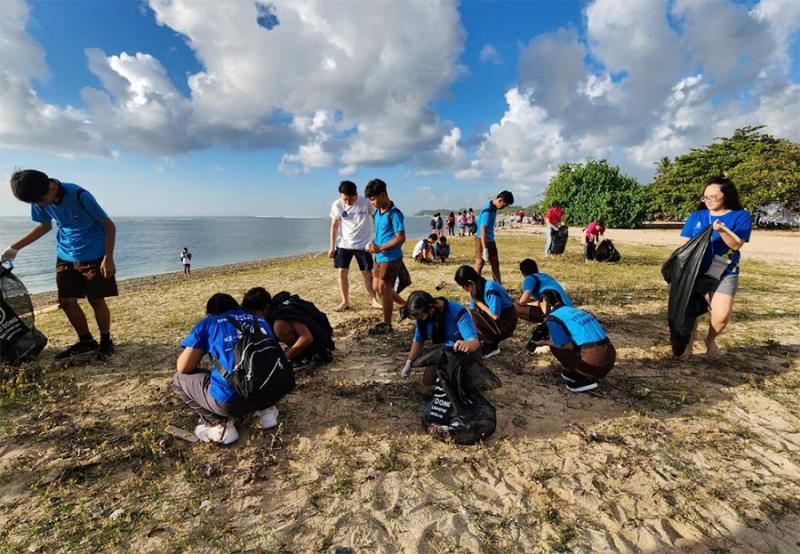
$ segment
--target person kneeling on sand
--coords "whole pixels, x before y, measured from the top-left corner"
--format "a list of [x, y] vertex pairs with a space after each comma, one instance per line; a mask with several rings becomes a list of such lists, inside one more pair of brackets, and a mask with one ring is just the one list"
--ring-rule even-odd
[[473, 267], [466, 265], [462, 265], [455, 274], [455, 281], [464, 290], [470, 294], [470, 312], [481, 341], [483, 355], [487, 358], [492, 357], [500, 353], [499, 342], [513, 335], [518, 319], [514, 303], [504, 288], [498, 282], [481, 277]]
[[545, 324], [550, 338], [534, 342], [540, 346], [550, 346], [551, 351], [556, 358], [566, 369], [560, 374], [570, 392], [586, 392], [597, 388], [599, 379], [605, 377], [615, 364], [616, 351], [602, 326], [593, 315], [588, 312], [566, 305], [558, 291], [550, 289], [542, 293], [541, 304], [546, 316]]
[[556, 279], [545, 273], [540, 273], [536, 261], [527, 257], [520, 264], [520, 271], [523, 276], [522, 293], [515, 306], [518, 318], [535, 323], [542, 323], [545, 319], [545, 315], [540, 305], [539, 300], [544, 290], [556, 290], [561, 296], [563, 303], [568, 306], [572, 306], [572, 302], [566, 292]]
[[421, 263], [433, 263], [434, 259], [433, 250], [438, 238], [438, 234], [432, 233], [426, 238], [419, 241], [414, 247], [412, 254], [414, 261]]
[[[478, 332], [467, 309], [461, 305], [443, 298], [436, 298], [424, 291], [413, 291], [400, 312], [401, 318], [410, 317], [416, 321], [414, 336], [407, 360], [400, 373], [401, 377], [406, 378], [410, 376], [414, 360], [418, 358], [422, 352], [425, 341], [429, 340], [435, 344], [442, 343], [445, 349], [468, 353], [480, 351], [480, 342]], [[437, 376], [436, 365], [424, 368], [423, 383], [428, 389], [433, 390]]]
[[[179, 397], [201, 417], [202, 421], [195, 429], [195, 434], [201, 441], [223, 444], [231, 444], [239, 438], [233, 419], [253, 413], [258, 417], [262, 428], [268, 429], [277, 426], [278, 410], [274, 407], [275, 396], [259, 402], [242, 398], [224, 377], [235, 364], [235, 346], [240, 338], [240, 333], [228, 317], [242, 324], [258, 325], [263, 333], [269, 337], [275, 338], [266, 320], [241, 309], [234, 298], [224, 293], [217, 293], [209, 298], [206, 308], [207, 316], [198, 323], [181, 343], [184, 348], [177, 361], [177, 371], [172, 380], [172, 386]], [[213, 359], [210, 371], [206, 371], [198, 367], [201, 360], [206, 353]]]
[[434, 246], [434, 256], [436, 260], [442, 263], [446, 263], [450, 256], [450, 246], [447, 242], [447, 238], [443, 236], [439, 238], [439, 240]]

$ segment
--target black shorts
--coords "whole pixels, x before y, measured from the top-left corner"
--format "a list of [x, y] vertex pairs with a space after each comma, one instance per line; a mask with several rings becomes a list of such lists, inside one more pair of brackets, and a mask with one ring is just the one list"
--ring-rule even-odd
[[116, 296], [118, 295], [117, 285], [115, 277], [104, 278], [99, 271], [102, 258], [86, 262], [71, 262], [57, 259], [56, 270], [56, 276], [58, 295], [59, 299], [68, 298], [82, 298], [86, 297], [90, 300]]
[[336, 248], [334, 256], [334, 267], [338, 269], [349, 269], [352, 258], [355, 257], [359, 268], [362, 271], [372, 271], [373, 267], [373, 259], [371, 254], [364, 250], [357, 250], [340, 248]]

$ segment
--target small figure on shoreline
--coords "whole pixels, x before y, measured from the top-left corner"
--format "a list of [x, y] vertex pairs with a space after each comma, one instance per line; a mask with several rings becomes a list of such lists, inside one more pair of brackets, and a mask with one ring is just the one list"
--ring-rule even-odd
[[191, 275], [191, 266], [192, 254], [187, 247], [184, 247], [180, 254], [180, 259], [182, 263], [183, 267], [183, 271], [185, 275]]

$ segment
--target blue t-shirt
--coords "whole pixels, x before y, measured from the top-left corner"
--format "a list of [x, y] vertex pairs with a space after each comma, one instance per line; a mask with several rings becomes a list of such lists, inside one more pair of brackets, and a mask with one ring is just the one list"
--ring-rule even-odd
[[486, 236], [484, 239], [494, 241], [494, 231], [497, 213], [497, 209], [490, 200], [481, 210], [477, 222], [477, 236], [482, 237], [482, 232], [483, 226], [486, 226]]
[[[206, 317], [198, 323], [181, 343], [181, 346], [198, 349], [207, 352], [222, 364], [223, 368], [232, 368], [234, 364], [234, 348], [238, 340], [236, 327], [226, 319], [229, 315], [241, 323], [252, 323], [256, 318], [250, 313], [240, 309], [236, 309], [217, 315]], [[224, 370], [222, 371], [212, 363], [211, 368], [211, 381], [209, 389], [210, 395], [218, 402], [223, 404], [241, 401], [240, 397], [224, 378]], [[268, 323], [262, 318], [257, 318], [263, 332], [270, 337], [275, 337]]]
[[[470, 314], [462, 305], [451, 301], [447, 302], [446, 312], [443, 323], [444, 327], [445, 347], [452, 348], [457, 340], [469, 340], [479, 338], [476, 328]], [[414, 341], [422, 343], [426, 340], [423, 336], [421, 325], [425, 325], [425, 333], [428, 338], [433, 338], [433, 321], [428, 319], [424, 321], [417, 321], [415, 329]]]
[[[720, 220], [729, 229], [745, 242], [749, 242], [752, 229], [752, 220], [750, 214], [745, 210], [733, 210], [724, 215], [718, 216], [711, 215], [708, 209], [694, 211], [686, 220], [680, 235], [690, 239], [698, 235], [716, 220]], [[713, 231], [710, 246], [707, 250], [701, 268], [702, 274], [710, 267], [712, 259], [716, 255], [729, 259], [730, 263], [721, 277], [731, 274], [739, 274], [740, 251], [734, 251], [726, 244], [717, 231]]]
[[542, 297], [542, 293], [546, 290], [554, 290], [559, 293], [565, 305], [571, 306], [573, 305], [568, 295], [561, 285], [552, 277], [544, 273], [536, 273], [525, 277], [522, 284], [522, 290], [529, 293], [533, 299], [538, 300]]
[[434, 245], [434, 252], [436, 256], [441, 256], [450, 257], [450, 245], [448, 244], [442, 246], [439, 242]]
[[[484, 301], [492, 314], [498, 316], [507, 309], [514, 307], [514, 303], [502, 285], [493, 280], [486, 279], [484, 290]], [[470, 304], [471, 310], [476, 307], [474, 299], [470, 298]]]
[[566, 346], [571, 342], [578, 346], [601, 341], [607, 337], [606, 332], [594, 316], [588, 312], [569, 306], [563, 306], [551, 312], [547, 317], [546, 322], [550, 335], [551, 340], [555, 346]]
[[[405, 231], [404, 222], [404, 217], [401, 211], [395, 207], [393, 202], [387, 211], [377, 210], [375, 214], [375, 245], [379, 246], [392, 241], [397, 233]], [[388, 250], [380, 252], [375, 254], [375, 260], [380, 263], [384, 263], [393, 261], [402, 257], [402, 247], [398, 246]]]
[[60, 183], [63, 193], [60, 201], [43, 207], [32, 203], [31, 210], [32, 220], [39, 223], [50, 223], [55, 220], [58, 227], [56, 242], [57, 257], [65, 261], [74, 262], [86, 262], [102, 258], [105, 253], [105, 229], [99, 222], [108, 219], [108, 216], [89, 192], [74, 184], [68, 183]]

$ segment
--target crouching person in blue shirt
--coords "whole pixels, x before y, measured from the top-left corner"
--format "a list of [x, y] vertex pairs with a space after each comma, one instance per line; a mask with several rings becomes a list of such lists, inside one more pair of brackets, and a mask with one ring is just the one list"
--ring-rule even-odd
[[[228, 445], [236, 441], [240, 437], [232, 419], [253, 413], [257, 416], [263, 429], [268, 429], [277, 426], [278, 410], [274, 407], [275, 397], [258, 403], [241, 398], [224, 377], [225, 367], [233, 367], [235, 359], [234, 348], [239, 338], [236, 327], [227, 319], [230, 317], [242, 324], [257, 324], [268, 337], [275, 338], [266, 320], [242, 310], [234, 298], [224, 293], [216, 293], [209, 298], [206, 308], [207, 317], [201, 320], [181, 343], [184, 348], [177, 361], [177, 371], [172, 380], [173, 388], [180, 398], [199, 415], [202, 421], [195, 429], [195, 435], [202, 441]], [[206, 371], [198, 367], [202, 358], [207, 352], [212, 359], [211, 371]], [[222, 371], [216, 364], [223, 365]]]
[[523, 277], [522, 294], [515, 306], [518, 318], [535, 323], [542, 323], [545, 319], [545, 315], [539, 303], [543, 291], [551, 289], [559, 293], [564, 304], [572, 307], [572, 303], [566, 292], [557, 280], [548, 274], [539, 272], [538, 264], [534, 259], [526, 258], [520, 264], [520, 271]]
[[556, 358], [566, 369], [560, 373], [566, 384], [567, 389], [572, 392], [586, 392], [597, 388], [599, 379], [605, 377], [615, 364], [616, 351], [602, 326], [593, 315], [585, 311], [566, 305], [558, 291], [551, 289], [542, 293], [541, 304], [547, 317], [545, 321], [549, 334], [549, 339], [536, 341], [536, 345], [548, 345]]
[[[424, 342], [428, 339], [435, 344], [443, 344], [444, 348], [459, 352], [471, 353], [480, 351], [480, 342], [477, 330], [467, 309], [461, 305], [443, 298], [436, 298], [424, 291], [413, 291], [401, 311], [401, 317], [410, 317], [416, 320], [414, 338], [406, 362], [401, 371], [401, 377], [409, 378], [414, 361], [422, 354]], [[424, 369], [423, 383], [431, 392], [436, 384], [437, 372], [435, 365]]]

